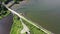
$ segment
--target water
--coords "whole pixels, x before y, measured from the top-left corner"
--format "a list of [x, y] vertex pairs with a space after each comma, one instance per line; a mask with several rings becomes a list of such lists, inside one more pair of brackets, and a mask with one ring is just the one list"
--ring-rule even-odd
[[9, 34], [10, 32], [11, 26], [13, 21], [13, 17], [11, 13], [9, 16], [5, 17], [0, 20], [0, 34]]
[[24, 13], [26, 18], [28, 18], [36, 23], [40, 25], [46, 29], [56, 34], [60, 34], [60, 0], [28, 0], [28, 2], [26, 3], [21, 4], [19, 8], [16, 10], [19, 12], [23, 12]]

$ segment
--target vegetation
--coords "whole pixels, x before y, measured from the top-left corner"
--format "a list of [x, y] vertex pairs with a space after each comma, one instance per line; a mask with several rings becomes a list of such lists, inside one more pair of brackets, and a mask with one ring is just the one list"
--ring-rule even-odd
[[9, 14], [10, 14], [10, 10], [9, 12], [3, 5], [0, 5], [0, 19], [1, 19]]
[[12, 25], [10, 34], [20, 34], [20, 30], [21, 31], [23, 27], [21, 21], [20, 23], [20, 19], [18, 19], [19, 17], [18, 18], [15, 14], [13, 20], [14, 20]]
[[22, 0], [14, 0], [15, 3], [19, 3], [20, 1], [24, 1]]
[[[8, 4], [8, 2], [12, 1], [10, 0], [0, 0], [0, 2], [5, 2], [3, 3]], [[22, 1], [24, 0], [12, 0], [16, 3], [20, 3], [18, 2]]]
[[30, 33], [33, 34], [47, 34], [35, 26], [29, 23], [24, 20], [22, 21], [27, 25], [30, 30]]
[[6, 2], [8, 0], [0, 0], [0, 2]]
[[[13, 21], [14, 20], [12, 25], [10, 34], [22, 34], [20, 33], [23, 28], [22, 24], [18, 16], [14, 15]], [[30, 33], [33, 34], [47, 34], [41, 30], [33, 25], [29, 23], [24, 20], [22, 21], [27, 25], [30, 30]], [[26, 33], [27, 32], [23, 33], [26, 34]]]

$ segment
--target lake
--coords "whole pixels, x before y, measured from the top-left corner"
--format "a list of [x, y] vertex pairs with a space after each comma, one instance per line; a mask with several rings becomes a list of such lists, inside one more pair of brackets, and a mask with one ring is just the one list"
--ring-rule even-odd
[[25, 17], [36, 23], [40, 25], [44, 28], [56, 34], [60, 34], [60, 0], [28, 0], [28, 2], [26, 3], [20, 4], [20, 6], [17, 10], [18, 13], [21, 12], [25, 14]]

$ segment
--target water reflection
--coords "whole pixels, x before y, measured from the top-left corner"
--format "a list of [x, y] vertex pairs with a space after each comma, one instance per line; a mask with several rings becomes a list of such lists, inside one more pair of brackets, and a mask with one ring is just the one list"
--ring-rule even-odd
[[13, 15], [11, 13], [10, 15], [0, 20], [0, 34], [10, 34], [11, 24], [12, 26], [13, 20]]

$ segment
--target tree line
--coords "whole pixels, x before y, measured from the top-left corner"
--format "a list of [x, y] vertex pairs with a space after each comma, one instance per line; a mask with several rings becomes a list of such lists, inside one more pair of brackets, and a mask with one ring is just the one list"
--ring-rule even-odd
[[2, 14], [6, 14], [7, 10], [2, 4], [4, 2], [6, 4], [11, 1], [15, 1], [13, 2], [18, 3], [21, 1], [24, 1], [22, 0], [0, 0], [0, 17]]
[[14, 1], [16, 3], [20, 2], [18, 1], [24, 1], [22, 0], [0, 0], [0, 2], [9, 3], [7, 2]]

